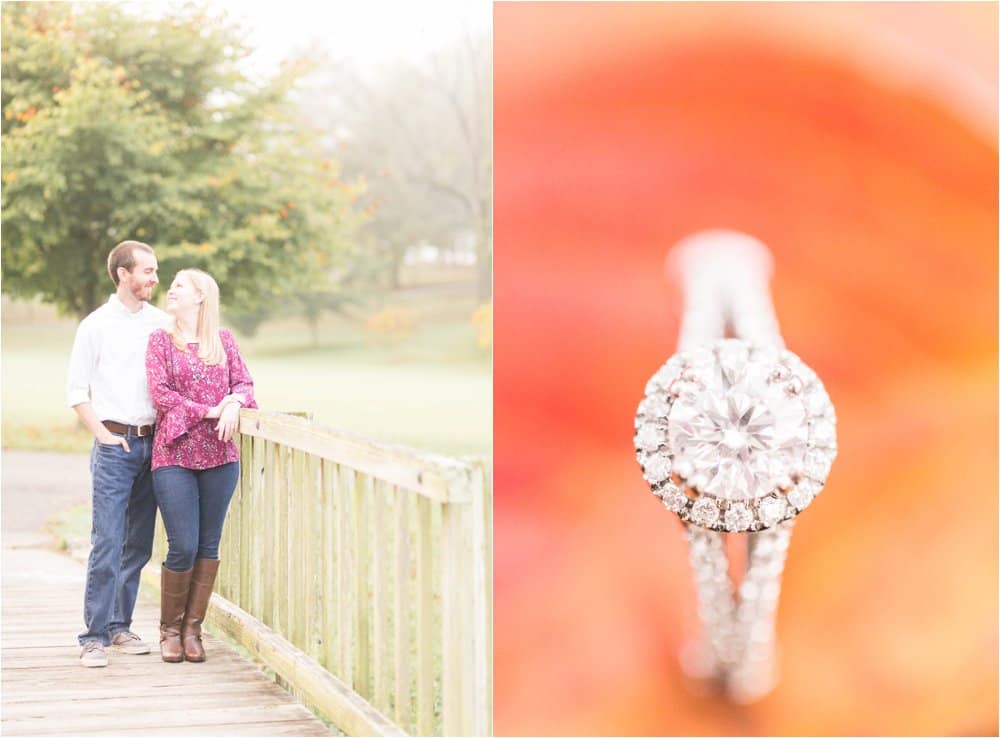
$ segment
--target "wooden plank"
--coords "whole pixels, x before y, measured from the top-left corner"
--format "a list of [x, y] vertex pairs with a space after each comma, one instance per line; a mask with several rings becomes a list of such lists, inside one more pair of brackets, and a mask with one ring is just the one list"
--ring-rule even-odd
[[371, 654], [369, 576], [369, 518], [372, 498], [374, 493], [372, 477], [366, 475], [356, 476], [354, 491], [355, 507], [354, 523], [356, 547], [355, 574], [355, 662], [354, 667], [355, 675], [354, 688], [363, 697], [367, 699], [371, 696], [370, 670]]
[[339, 630], [342, 648], [341, 663], [341, 676], [346, 683], [355, 686], [354, 654], [356, 643], [354, 635], [355, 611], [355, 562], [357, 558], [357, 548], [355, 536], [355, 499], [356, 473], [347, 466], [340, 466], [340, 487], [337, 501], [341, 507], [340, 516], [340, 551], [342, 555], [338, 574], [339, 610]]
[[276, 514], [277, 443], [266, 439], [264, 450], [264, 470], [260, 492], [258, 499], [260, 516], [259, 520], [260, 528], [260, 575], [261, 581], [258, 613], [263, 622], [271, 627], [275, 626], [275, 582], [279, 565], [275, 558], [277, 521]]
[[241, 432], [269, 439], [351, 467], [366, 475], [381, 479], [439, 501], [456, 501], [467, 500], [472, 491], [470, 465], [452, 459], [407, 448], [378, 442], [312, 421], [279, 413], [251, 410], [244, 410], [241, 415]]
[[239, 590], [240, 586], [239, 568], [241, 559], [240, 537], [242, 510], [245, 495], [246, 479], [243, 447], [244, 443], [242, 435], [235, 438], [240, 452], [239, 477], [227, 511], [221, 538], [219, 552], [220, 563], [216, 586], [216, 590], [224, 597], [234, 602], [240, 602]]
[[[203, 736], [244, 738], [246, 736], [283, 736], [287, 735], [310, 736], [322, 736], [337, 735], [316, 720], [302, 720], [298, 721], [285, 719], [272, 721], [256, 721], [252, 724], [243, 723], [179, 726], [144, 726], [141, 731], [141, 735], [186, 736]], [[73, 735], [122, 736], [134, 736], [139, 732], [132, 728], [118, 729], [105, 727], [91, 731], [76, 731]]]
[[[158, 690], [154, 693], [142, 696], [142, 711], [147, 714], [176, 710], [179, 701], [183, 701], [185, 711], [192, 709], [213, 709], [246, 706], [254, 707], [297, 704], [289, 694], [269, 689], [246, 690], [226, 693], [208, 692], [200, 688], [193, 692], [189, 685], [187, 693], [168, 693]], [[62, 699], [51, 699], [45, 702], [28, 702], [10, 703], [5, 700], [3, 706], [3, 721], [20, 720], [31, 718], [49, 720], [74, 716], [92, 716], [103, 715], [113, 718], [136, 707], [136, 695], [117, 695], [108, 697], [79, 699], [72, 695]]]
[[387, 712], [389, 707], [390, 682], [392, 675], [392, 661], [390, 654], [388, 638], [389, 601], [387, 575], [388, 551], [388, 528], [389, 524], [388, 497], [392, 487], [381, 480], [374, 480], [374, 495], [371, 501], [374, 528], [372, 586], [373, 653], [372, 668], [374, 679], [374, 697], [372, 701], [377, 708]]
[[[35, 703], [44, 704], [66, 701], [117, 699], [120, 695], [101, 682], [93, 681], [89, 683], [54, 686], [51, 681], [42, 680], [35, 683], [13, 684], [17, 689], [5, 687], [3, 697], [4, 715], [8, 705]], [[229, 678], [214, 682], [198, 684], [197, 695], [218, 696], [253, 694], [274, 691], [276, 684], [255, 669], [249, 674], [229, 669]], [[192, 694], [191, 679], [177, 679], [175, 675], [168, 678], [152, 679], [144, 682], [143, 687], [148, 688], [158, 697], [182, 697]], [[129, 699], [135, 700], [134, 694]]]
[[323, 499], [323, 571], [321, 603], [323, 643], [323, 657], [321, 662], [327, 670], [336, 675], [341, 673], [341, 662], [339, 657], [338, 634], [338, 613], [340, 604], [337, 597], [337, 576], [340, 556], [339, 547], [339, 523], [337, 513], [338, 502], [336, 498], [337, 467], [332, 461], [320, 459], [321, 464]]
[[416, 580], [417, 610], [417, 734], [424, 736], [435, 734], [434, 655], [434, 644], [438, 639], [434, 626], [434, 600], [432, 502], [423, 496], [416, 499], [417, 509], [417, 576]]
[[273, 556], [275, 567], [273, 586], [272, 611], [272, 628], [278, 632], [287, 632], [288, 624], [287, 616], [288, 610], [288, 572], [289, 562], [287, 542], [289, 447], [279, 443], [276, 448], [273, 473], [274, 477], [274, 485], [271, 492], [273, 498], [272, 505], [274, 512], [274, 539]]
[[394, 573], [394, 604], [393, 608], [394, 622], [394, 680], [395, 684], [394, 703], [394, 720], [399, 725], [409, 728], [411, 724], [412, 709], [410, 693], [410, 672], [409, 668], [411, 640], [410, 635], [410, 608], [408, 596], [410, 572], [409, 521], [409, 492], [398, 487], [393, 489], [394, 497], [394, 536], [395, 560], [393, 569]]
[[[201, 725], [209, 726], [214, 724], [245, 723], [252, 724], [260, 720], [280, 718], [301, 719], [308, 714], [302, 705], [269, 705], [256, 708], [245, 706], [230, 708], [217, 706], [207, 709], [173, 709], [157, 713], [154, 719], [158, 726], [179, 726], [196, 722]], [[78, 715], [62, 719], [40, 720], [31, 718], [22, 720], [3, 720], [3, 731], [4, 735], [53, 735], [106, 728], [110, 720], [118, 729], [129, 728], [139, 734], [152, 717], [141, 710], [120, 711], [112, 717], [107, 715], [87, 716]]]
[[[252, 724], [238, 723], [180, 726], [144, 726], [141, 731], [141, 735], [186, 736], [206, 736], [244, 738], [244, 736], [283, 736], [287, 735], [310, 736], [320, 736], [337, 735], [315, 720], [296, 721], [288, 719], [272, 721], [256, 721]], [[135, 736], [138, 731], [132, 728], [120, 729], [106, 728], [89, 731], [78, 731], [73, 735], [122, 736]]]
[[480, 462], [484, 477], [484, 523], [486, 550], [485, 564], [486, 570], [486, 590], [487, 640], [486, 653], [487, 659], [486, 722], [492, 733], [493, 717], [493, 663], [492, 658], [494, 645], [493, 640], [493, 494], [493, 482], [491, 472], [486, 462]]
[[471, 693], [466, 704], [472, 712], [467, 717], [465, 729], [472, 735], [487, 735], [490, 731], [491, 723], [489, 711], [490, 670], [489, 653], [489, 600], [488, 583], [492, 570], [489, 558], [486, 527], [487, 517], [484, 507], [487, 502], [485, 475], [481, 466], [476, 466], [476, 482], [480, 488], [473, 496], [467, 518], [468, 559], [470, 592], [468, 603], [469, 623], [469, 684]]
[[442, 699], [442, 729], [445, 736], [463, 735], [464, 718], [463, 714], [462, 653], [467, 635], [463, 615], [464, 598], [467, 594], [463, 585], [461, 570], [463, 552], [461, 538], [464, 507], [456, 504], [442, 505], [442, 545], [441, 616], [442, 636], [441, 680]]
[[305, 654], [262, 623], [221, 598], [214, 598], [212, 612], [212, 622], [252, 652], [257, 654], [301, 696], [304, 702], [351, 735], [401, 736], [406, 734], [361, 697], [346, 684], [324, 670]]
[[[4, 674], [12, 680], [11, 684], [33, 677], [32, 671], [53, 673], [61, 671], [76, 684], [83, 683], [83, 678], [78, 675], [88, 673], [92, 675], [90, 679], [105, 679], [108, 672], [83, 672], [79, 664], [79, 648], [76, 652], [44, 657], [31, 656], [18, 658], [4, 659]], [[142, 676], [155, 672], [160, 666], [153, 661], [159, 659], [156, 653], [144, 657], [136, 656], [124, 656], [109, 650], [109, 656], [114, 666], [115, 675], [128, 674], [132, 676]], [[219, 651], [218, 645], [213, 653], [208, 653], [207, 659], [214, 663], [198, 668], [198, 675], [222, 673], [240, 663], [235, 655]], [[191, 674], [187, 666], [183, 672], [176, 671], [180, 667], [174, 667], [175, 673]]]
[[241, 602], [237, 603], [242, 609], [260, 616], [259, 595], [260, 590], [259, 581], [261, 574], [259, 558], [260, 557], [259, 532], [261, 526], [259, 500], [261, 493], [263, 470], [263, 439], [247, 436], [249, 445], [251, 469], [247, 471], [248, 481], [246, 504], [243, 516], [244, 524], [241, 531], [241, 545], [244, 555], [241, 559]]
[[306, 546], [312, 543], [305, 526], [303, 513], [306, 503], [304, 472], [304, 452], [297, 449], [289, 449], [289, 480], [286, 535], [287, 543], [286, 555], [288, 588], [287, 593], [288, 618], [287, 629], [284, 634], [289, 642], [302, 650], [307, 651], [305, 629], [305, 611], [310, 604], [305, 597], [305, 582], [308, 576], [311, 556], [307, 555]]
[[322, 631], [322, 590], [320, 585], [325, 564], [324, 556], [325, 550], [323, 523], [323, 515], [324, 499], [321, 472], [321, 459], [309, 453], [305, 459], [305, 503], [299, 517], [307, 540], [303, 548], [306, 560], [306, 583], [303, 605], [305, 612], [305, 634], [308, 646], [305, 650], [314, 659], [320, 661], [324, 637]]

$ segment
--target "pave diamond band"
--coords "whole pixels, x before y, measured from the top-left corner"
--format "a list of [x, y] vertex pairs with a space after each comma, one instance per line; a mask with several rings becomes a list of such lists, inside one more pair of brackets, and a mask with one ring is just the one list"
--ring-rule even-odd
[[[685, 239], [672, 250], [668, 263], [680, 276], [685, 300], [677, 352], [650, 378], [636, 416], [634, 441], [641, 469], [654, 494], [686, 527], [705, 637], [692, 671], [711, 678], [735, 701], [750, 701], [768, 692], [773, 683], [774, 624], [782, 571], [795, 517], [811, 504], [824, 485], [836, 453], [836, 415], [821, 380], [799, 357], [784, 348], [768, 290], [772, 259], [765, 245], [741, 233], [711, 230]], [[737, 591], [730, 577], [725, 535], [739, 533], [746, 543], [746, 566]]]

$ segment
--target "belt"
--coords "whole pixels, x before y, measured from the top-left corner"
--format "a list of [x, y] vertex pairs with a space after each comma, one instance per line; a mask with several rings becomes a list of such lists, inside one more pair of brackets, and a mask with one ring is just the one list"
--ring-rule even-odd
[[153, 435], [154, 429], [154, 425], [135, 426], [122, 424], [114, 421], [106, 421], [101, 421], [105, 427], [112, 432], [126, 435], [142, 437]]

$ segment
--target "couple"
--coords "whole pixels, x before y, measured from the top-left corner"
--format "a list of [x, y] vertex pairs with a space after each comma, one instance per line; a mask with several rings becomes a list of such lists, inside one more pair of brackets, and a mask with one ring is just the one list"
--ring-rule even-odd
[[93, 483], [92, 549], [89, 557], [84, 602], [85, 631], [79, 635], [82, 666], [101, 667], [109, 664], [105, 648], [113, 645], [126, 654], [148, 654], [151, 647], [130, 630], [141, 570], [151, 557], [156, 511], [160, 510], [168, 538], [168, 554], [161, 568], [160, 650], [163, 661], [205, 661], [200, 632], [219, 565], [218, 548], [226, 512], [239, 475], [239, 454], [232, 437], [237, 428], [240, 407], [255, 407], [252, 381], [231, 332], [219, 327], [219, 289], [213, 278], [198, 270], [181, 270], [175, 277], [168, 292], [166, 314], [148, 302], [158, 281], [154, 249], [139, 241], [124, 241], [110, 251], [107, 270], [117, 289], [105, 304], [82, 320], [73, 345], [67, 387], [68, 403], [95, 437], [90, 464]]

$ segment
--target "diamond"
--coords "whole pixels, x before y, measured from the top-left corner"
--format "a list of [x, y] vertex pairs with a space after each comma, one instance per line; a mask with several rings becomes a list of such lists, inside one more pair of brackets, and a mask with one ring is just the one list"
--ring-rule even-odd
[[672, 485], [667, 485], [662, 491], [662, 502], [666, 508], [676, 513], [680, 513], [685, 507], [688, 499], [684, 493], [676, 487]]
[[744, 503], [732, 503], [726, 511], [724, 516], [725, 526], [732, 531], [742, 531], [748, 529], [753, 522], [753, 515], [748, 505]]
[[701, 347], [688, 352], [685, 357], [688, 365], [699, 368], [715, 366], [716, 360], [715, 354], [709, 348]]
[[812, 424], [810, 431], [810, 442], [815, 445], [820, 446], [832, 446], [835, 442], [835, 427], [833, 423], [825, 419], [819, 419]]
[[719, 509], [715, 502], [707, 498], [701, 498], [695, 502], [692, 507], [690, 516], [693, 521], [702, 526], [710, 526], [716, 523], [719, 517]]
[[809, 505], [814, 498], [818, 487], [815, 483], [810, 480], [801, 480], [798, 485], [788, 492], [786, 496], [787, 502], [800, 511]]
[[758, 516], [761, 522], [766, 526], [770, 527], [781, 521], [786, 516], [787, 506], [785, 500], [773, 496], [769, 496], [760, 501], [758, 508]]
[[[754, 358], [760, 351], [751, 351], [741, 341], [727, 340], [719, 345], [719, 355], [749, 357], [742, 365], [719, 361], [697, 367], [703, 386], [696, 391], [680, 392], [671, 407], [668, 417], [667, 443], [674, 460], [674, 468], [697, 490], [723, 499], [748, 501], [768, 494], [777, 487], [779, 481], [789, 479], [803, 468], [809, 429], [806, 412], [801, 397], [788, 396], [782, 384], [768, 381], [777, 365]], [[714, 355], [706, 349], [698, 349], [699, 356]]]
[[784, 350], [781, 355], [781, 359], [784, 364], [789, 367], [793, 374], [799, 377], [805, 386], [814, 382], [817, 378], [815, 372], [806, 365], [800, 358], [790, 351]]
[[744, 342], [739, 340], [725, 340], [719, 343], [718, 352], [719, 363], [727, 367], [739, 367], [745, 364], [748, 360], [750, 351], [750, 347]]
[[831, 404], [829, 397], [824, 388], [818, 384], [814, 384], [804, 396], [804, 400], [806, 408], [810, 416], [823, 416], [827, 414]]
[[645, 457], [641, 462], [643, 467], [645, 477], [649, 482], [655, 484], [665, 480], [671, 475], [671, 465], [669, 457], [665, 454], [652, 454]]
[[639, 412], [644, 415], [656, 419], [661, 419], [666, 417], [669, 412], [669, 404], [664, 398], [654, 394], [645, 397], [639, 405]]
[[664, 440], [664, 434], [662, 428], [653, 424], [648, 423], [640, 426], [636, 434], [635, 440], [636, 446], [640, 449], [648, 451], [652, 451], [658, 448]]
[[829, 474], [832, 462], [832, 457], [827, 451], [820, 449], [812, 449], [807, 455], [805, 461], [805, 470], [808, 476], [818, 481], [822, 481], [826, 479]]
[[674, 467], [675, 471], [684, 479], [688, 479], [692, 476], [693, 468], [692, 464], [690, 462], [682, 460], [678, 461], [675, 460]]
[[695, 397], [703, 387], [703, 384], [692, 375], [685, 376], [683, 375], [674, 380], [668, 389], [669, 395], [674, 398], [684, 395], [691, 397]]
[[[826, 391], [810, 369], [795, 354], [774, 345], [755, 345], [739, 339], [725, 339], [671, 356], [650, 381], [635, 418], [635, 446], [643, 474], [659, 497], [673, 500], [674, 507], [686, 511], [694, 510], [686, 495], [672, 490], [671, 478], [682, 480], [689, 490], [706, 495], [696, 517], [718, 529], [731, 506], [733, 530], [744, 524], [745, 514], [734, 503], [743, 503], [752, 518], [781, 521], [801, 503], [809, 505], [809, 477], [822, 484], [836, 454], [836, 419]], [[747, 530], [757, 527], [752, 519]]]
[[676, 357], [672, 357], [652, 377], [647, 384], [646, 389], [646, 395], [658, 389], [666, 389], [670, 384], [680, 373], [683, 368], [682, 362]]
[[781, 351], [777, 348], [773, 346], [758, 346], [753, 348], [752, 353], [753, 360], [766, 365], [773, 365], [778, 363], [783, 360]]
[[780, 364], [774, 367], [770, 375], [770, 380], [776, 382], [783, 382], [791, 377], [791, 371], [787, 366]]

